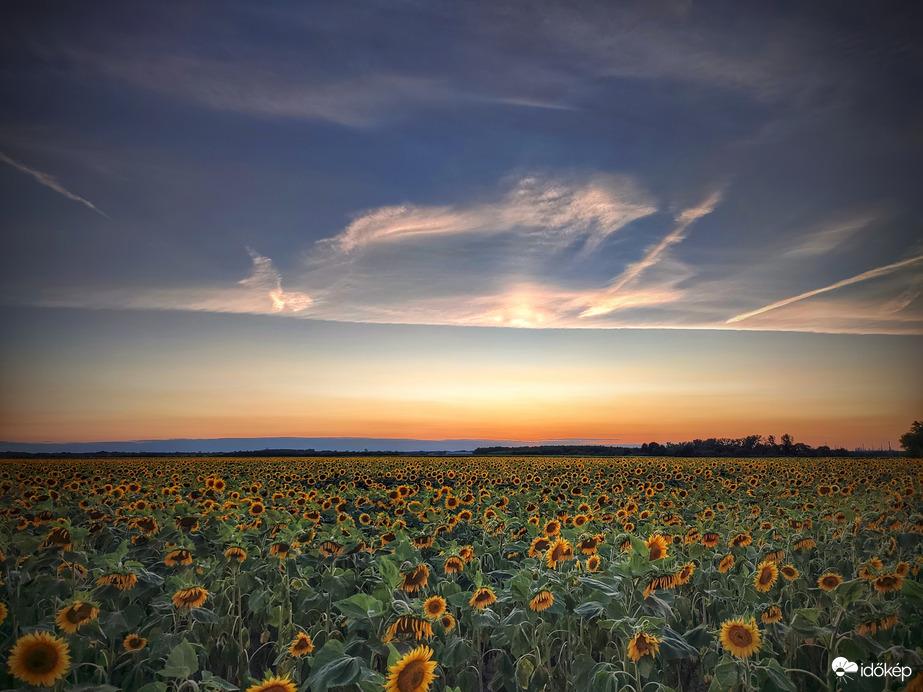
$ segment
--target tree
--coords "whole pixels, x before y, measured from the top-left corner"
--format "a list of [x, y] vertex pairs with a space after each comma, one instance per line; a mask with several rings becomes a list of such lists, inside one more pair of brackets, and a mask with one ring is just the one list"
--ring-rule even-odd
[[923, 457], [923, 422], [919, 421], [914, 421], [909, 431], [900, 437], [900, 445], [905, 449], [908, 457], [919, 458]]

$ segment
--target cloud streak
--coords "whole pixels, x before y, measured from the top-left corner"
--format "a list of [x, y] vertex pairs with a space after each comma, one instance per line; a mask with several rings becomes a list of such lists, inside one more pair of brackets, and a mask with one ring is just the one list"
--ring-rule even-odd
[[584, 253], [592, 252], [609, 236], [633, 221], [655, 213], [658, 208], [631, 178], [624, 176], [601, 176], [582, 182], [570, 182], [529, 177], [519, 180], [500, 202], [471, 204], [466, 206], [418, 206], [409, 204], [380, 208], [362, 214], [331, 241], [342, 252], [348, 253], [378, 244], [444, 236], [491, 235], [515, 232], [522, 233], [556, 246], [566, 246], [581, 238], [585, 238]]
[[765, 306], [749, 312], [739, 314], [726, 320], [726, 324], [738, 323], [758, 315], [781, 308], [818, 295], [864, 281], [885, 275], [904, 267], [923, 261], [923, 254], [905, 260], [873, 269], [855, 276], [824, 287], [803, 293]]
[[624, 301], [619, 300], [617, 294], [627, 285], [634, 281], [645, 271], [659, 262], [664, 252], [670, 247], [685, 239], [687, 230], [695, 221], [712, 212], [722, 198], [723, 192], [719, 190], [714, 192], [698, 206], [689, 208], [680, 213], [675, 220], [677, 224], [673, 230], [662, 238], [660, 242], [648, 248], [643, 258], [637, 262], [630, 264], [610, 285], [603, 300], [589, 307], [581, 313], [579, 317], [592, 317], [606, 314], [624, 306]]
[[58, 183], [54, 177], [48, 174], [29, 167], [13, 159], [4, 153], [0, 151], [0, 160], [18, 170], [29, 175], [42, 185], [73, 201], [80, 203], [103, 216], [109, 218], [103, 211], [98, 208], [91, 202], [71, 192]]

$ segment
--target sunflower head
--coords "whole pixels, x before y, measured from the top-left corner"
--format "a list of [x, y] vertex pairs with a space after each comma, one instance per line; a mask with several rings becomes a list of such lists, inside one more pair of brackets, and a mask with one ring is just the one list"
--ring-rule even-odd
[[269, 676], [262, 681], [247, 688], [246, 692], [297, 692], [297, 686], [293, 684], [288, 676], [283, 677]]
[[740, 658], [747, 658], [760, 650], [762, 636], [753, 617], [748, 622], [741, 618], [724, 621], [721, 626], [720, 641], [723, 647], [733, 656]]
[[454, 629], [456, 625], [456, 621], [453, 615], [447, 612], [441, 616], [440, 620], [446, 633]]
[[405, 592], [412, 593], [426, 586], [428, 581], [429, 571], [428, 567], [425, 563], [421, 563], [409, 572], [403, 575], [403, 582], [401, 587]]
[[147, 639], [141, 637], [137, 634], [128, 634], [123, 641], [123, 648], [129, 652], [135, 652], [144, 648], [147, 643]]
[[312, 653], [314, 650], [314, 645], [310, 636], [305, 633], [299, 633], [289, 648], [289, 653], [294, 657], [298, 657]]
[[668, 556], [668, 544], [666, 538], [660, 534], [653, 534], [645, 543], [649, 550], [649, 560], [653, 561], [665, 558]]
[[876, 591], [883, 594], [893, 591], [899, 591], [902, 587], [903, 581], [903, 577], [897, 574], [882, 574], [873, 580], [873, 585]]
[[447, 601], [440, 596], [433, 596], [425, 600], [423, 605], [424, 611], [427, 617], [434, 620], [446, 613]]
[[724, 556], [720, 562], [718, 569], [719, 573], [725, 573], [729, 571], [733, 567], [735, 563], [735, 559], [733, 554], [729, 554]]
[[77, 632], [79, 628], [98, 616], [99, 610], [91, 603], [80, 601], [75, 601], [74, 603], [59, 610], [56, 619], [56, 624], [65, 632], [71, 634]]
[[204, 587], [198, 586], [194, 586], [189, 588], [180, 589], [173, 595], [172, 600], [175, 606], [179, 609], [195, 609], [204, 605], [210, 593]]
[[49, 687], [53, 686], [56, 680], [64, 677], [70, 667], [69, 647], [66, 642], [49, 632], [41, 631], [21, 636], [11, 650], [8, 660], [8, 669], [13, 676], [29, 685]]
[[781, 608], [777, 605], [771, 605], [762, 613], [761, 618], [762, 621], [767, 624], [771, 624], [779, 622], [782, 618], [782, 613]]
[[790, 564], [786, 564], [780, 568], [780, 572], [785, 579], [789, 581], [793, 581], [798, 578], [799, 574], [799, 570]]
[[444, 572], [447, 574], [457, 573], [463, 571], [465, 564], [461, 557], [455, 556], [451, 556], [446, 559], [444, 567]]
[[632, 661], [637, 662], [645, 655], [653, 657], [659, 652], [659, 644], [662, 640], [652, 635], [642, 632], [638, 632], [629, 642], [627, 646], [627, 655]]
[[826, 591], [831, 591], [838, 587], [843, 581], [842, 577], [838, 574], [834, 572], [828, 572], [819, 578], [817, 583], [820, 588]]
[[534, 611], [540, 612], [545, 610], [553, 605], [554, 599], [553, 593], [548, 590], [542, 590], [535, 595], [530, 601], [529, 608]]
[[435, 671], [437, 665], [435, 661], [431, 661], [433, 651], [429, 647], [420, 646], [406, 654], [389, 668], [389, 673], [384, 692], [426, 692], [436, 678]]
[[754, 578], [754, 585], [757, 591], [764, 593], [769, 591], [775, 584], [778, 578], [779, 571], [775, 563], [765, 559], [757, 568]]
[[482, 610], [493, 603], [496, 602], [497, 598], [493, 591], [488, 587], [481, 587], [475, 591], [469, 602], [469, 606]]

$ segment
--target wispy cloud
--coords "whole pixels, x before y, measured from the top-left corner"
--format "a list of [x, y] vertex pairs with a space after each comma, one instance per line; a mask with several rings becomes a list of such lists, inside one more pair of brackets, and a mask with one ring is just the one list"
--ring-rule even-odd
[[923, 261], [923, 254], [902, 261], [879, 267], [827, 286], [800, 294], [765, 306], [752, 311], [736, 315], [727, 320], [726, 325], [740, 322], [761, 314], [778, 309], [821, 294], [854, 284], [883, 276], [904, 267]]
[[66, 294], [49, 296], [39, 301], [40, 305], [47, 307], [74, 307], [100, 309], [158, 310], [266, 315], [288, 315], [292, 316], [304, 314], [312, 304], [312, 298], [304, 292], [285, 290], [282, 285], [282, 277], [270, 259], [248, 247], [252, 262], [251, 274], [236, 285], [200, 286], [164, 289], [125, 289], [117, 291], [91, 291], [69, 290]]
[[629, 265], [610, 285], [604, 296], [581, 313], [580, 317], [592, 317], [609, 313], [624, 306], [624, 301], [619, 298], [618, 293], [627, 285], [634, 281], [645, 271], [659, 262], [665, 251], [670, 247], [684, 240], [688, 229], [695, 221], [712, 212], [723, 196], [722, 190], [715, 190], [699, 205], [686, 209], [676, 216], [676, 225], [672, 231], [665, 236], [657, 243], [647, 249], [642, 259]]
[[4, 153], [0, 151], [0, 161], [1, 161], [34, 178], [37, 182], [46, 187], [69, 199], [80, 203], [107, 218], [109, 217], [91, 202], [71, 192], [62, 186], [53, 176], [29, 167], [13, 159]]
[[271, 260], [267, 257], [262, 256], [253, 249], [248, 247], [248, 251], [253, 261], [253, 271], [250, 277], [240, 281], [240, 285], [259, 294], [266, 294], [272, 302], [272, 311], [276, 313], [286, 311], [299, 312], [309, 307], [313, 301], [306, 293], [294, 291], [285, 291], [282, 287], [282, 281], [280, 273], [276, 270]]
[[785, 256], [794, 258], [818, 256], [823, 255], [837, 248], [858, 232], [871, 224], [879, 218], [879, 214], [870, 212], [855, 214], [848, 218], [842, 218], [833, 219], [808, 230], [804, 239], [799, 245], [786, 252]]
[[625, 176], [610, 175], [579, 182], [527, 177], [518, 181], [499, 203], [478, 203], [462, 206], [418, 206], [409, 204], [376, 209], [360, 215], [332, 240], [333, 245], [342, 251], [349, 252], [371, 245], [425, 237], [480, 234], [488, 235], [516, 232], [538, 237], [556, 246], [566, 246], [578, 239], [585, 238], [584, 252], [589, 252], [599, 247], [605, 238], [633, 221], [655, 213], [657, 207], [632, 179]]

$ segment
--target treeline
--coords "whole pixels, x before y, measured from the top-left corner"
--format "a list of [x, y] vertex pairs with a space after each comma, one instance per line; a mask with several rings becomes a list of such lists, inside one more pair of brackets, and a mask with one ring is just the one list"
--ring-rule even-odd
[[804, 443], [794, 441], [787, 433], [777, 442], [774, 436], [751, 435], [741, 438], [709, 438], [676, 443], [670, 442], [663, 444], [652, 442], [630, 447], [601, 445], [547, 445], [520, 447], [479, 447], [474, 452], [474, 456], [591, 456], [595, 457], [616, 456], [691, 457], [842, 457], [897, 456], [897, 452], [889, 450], [858, 450], [850, 451], [844, 448], [831, 448], [825, 445], [814, 448]]

